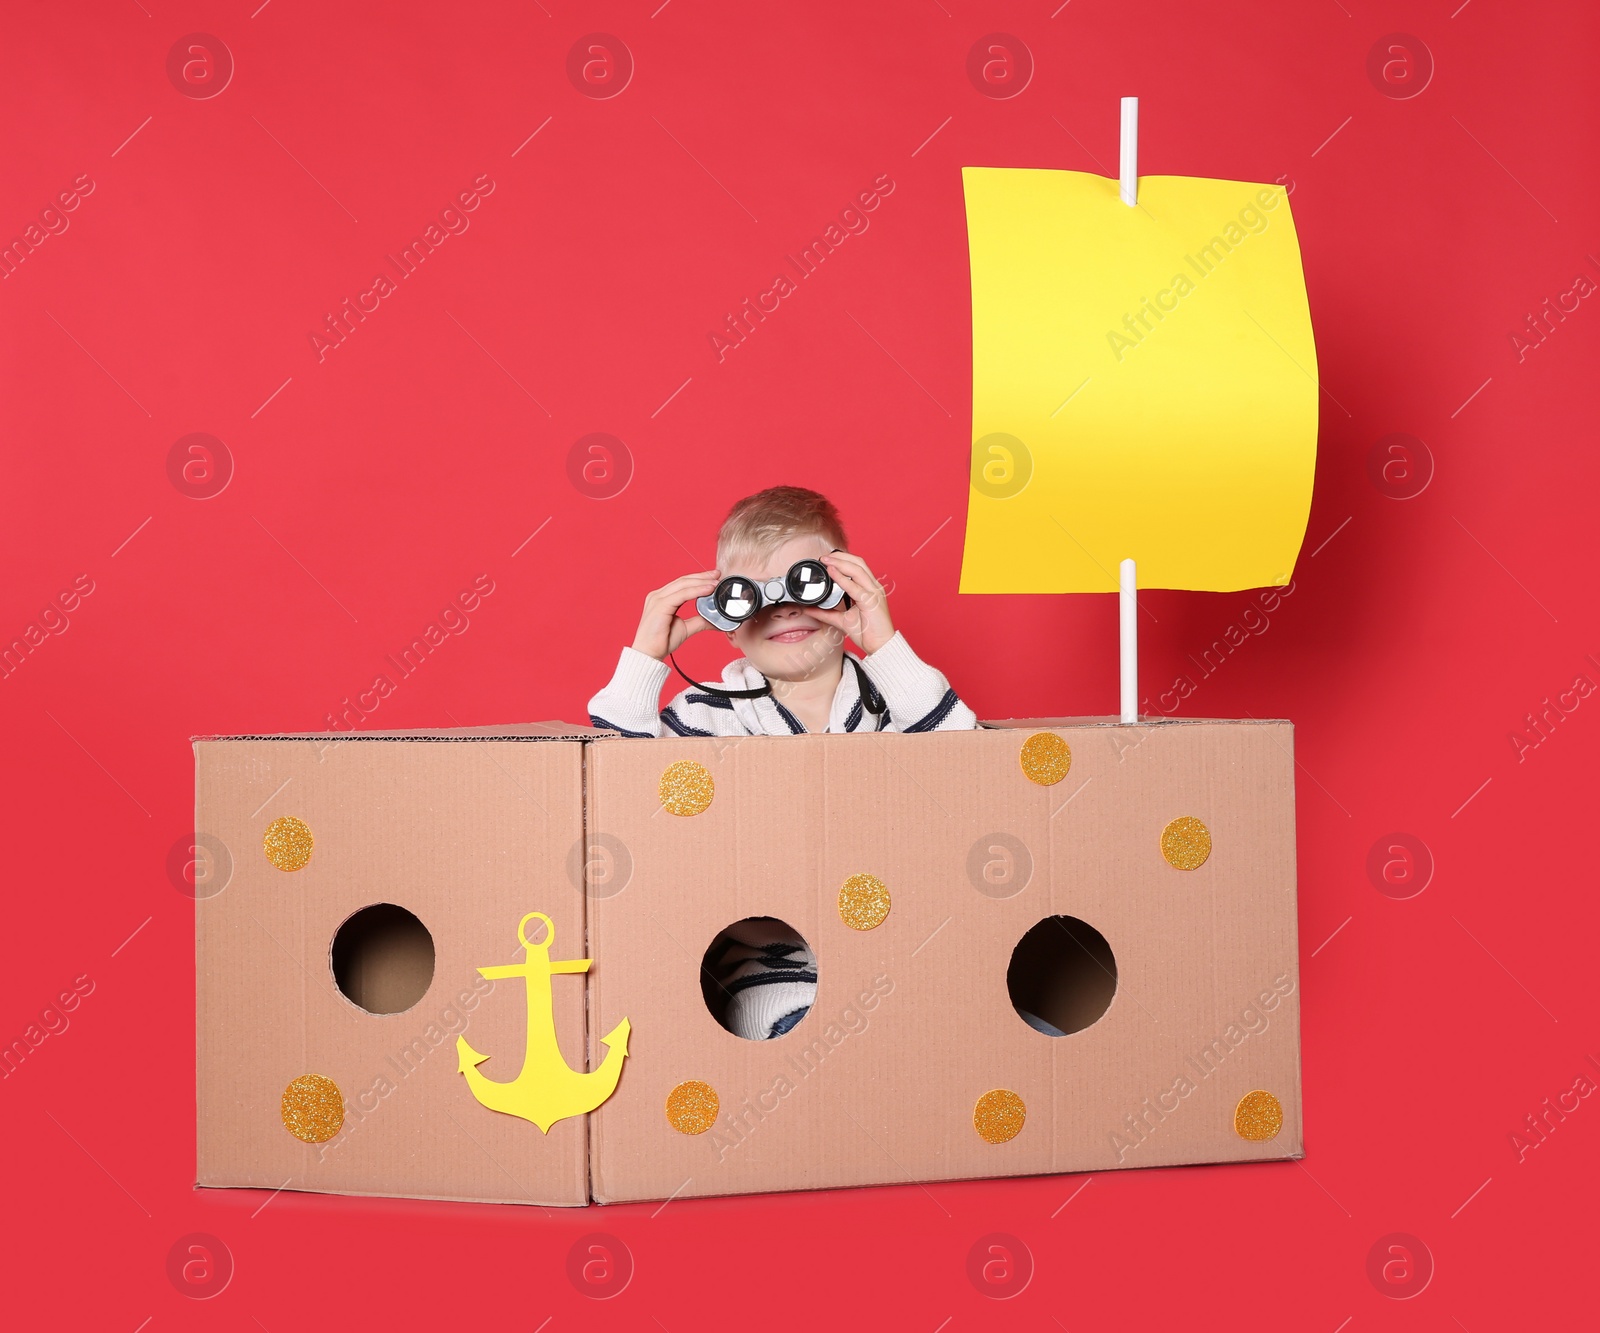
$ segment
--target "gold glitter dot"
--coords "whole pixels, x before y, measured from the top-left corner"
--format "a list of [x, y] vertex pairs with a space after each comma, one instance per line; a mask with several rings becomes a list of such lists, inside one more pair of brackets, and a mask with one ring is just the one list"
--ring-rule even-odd
[[669, 813], [681, 816], [695, 816], [708, 808], [714, 796], [714, 784], [710, 772], [700, 763], [688, 760], [673, 762], [664, 772], [659, 783], [660, 802]]
[[666, 1099], [666, 1118], [673, 1128], [686, 1135], [699, 1135], [714, 1126], [719, 1110], [719, 1099], [714, 1089], [704, 1081], [690, 1080], [679, 1084], [671, 1090]]
[[1248, 1093], [1239, 1101], [1234, 1114], [1234, 1128], [1241, 1138], [1253, 1141], [1266, 1141], [1275, 1137], [1280, 1131], [1283, 1121], [1283, 1111], [1279, 1100], [1268, 1091], [1255, 1090]]
[[979, 1135], [990, 1144], [1002, 1144], [1014, 1138], [1022, 1130], [1026, 1115], [1025, 1103], [1019, 1095], [1008, 1089], [994, 1089], [982, 1095], [977, 1101], [973, 1114], [974, 1125]]
[[1071, 763], [1071, 752], [1069, 746], [1060, 736], [1047, 732], [1032, 734], [1025, 742], [1020, 751], [1020, 764], [1027, 778], [1037, 784], [1046, 786], [1058, 783], [1068, 774]]
[[1205, 863], [1212, 851], [1212, 840], [1209, 830], [1203, 822], [1191, 816], [1185, 816], [1173, 820], [1166, 825], [1161, 836], [1162, 855], [1174, 867], [1183, 870], [1195, 870]]
[[284, 1091], [281, 1103], [281, 1116], [286, 1129], [297, 1138], [309, 1143], [323, 1143], [337, 1135], [343, 1123], [344, 1103], [339, 1089], [331, 1079], [319, 1074], [307, 1074], [294, 1079]]
[[270, 862], [282, 871], [295, 871], [304, 867], [310, 859], [313, 848], [312, 832], [304, 822], [294, 816], [284, 816], [272, 821], [265, 830], [263, 841], [264, 851]]
[[888, 888], [877, 878], [869, 874], [862, 873], [850, 876], [841, 887], [838, 900], [839, 915], [845, 924], [855, 930], [863, 931], [875, 928], [885, 920], [890, 911], [891, 899]]

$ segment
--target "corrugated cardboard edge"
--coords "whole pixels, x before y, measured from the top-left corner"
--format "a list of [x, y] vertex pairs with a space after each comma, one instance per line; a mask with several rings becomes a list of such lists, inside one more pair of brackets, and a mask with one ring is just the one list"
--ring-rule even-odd
[[502, 740], [506, 741], [569, 740], [598, 740], [617, 737], [617, 732], [576, 726], [560, 722], [449, 728], [424, 728], [375, 732], [337, 731], [262, 733], [229, 733], [191, 736], [191, 741], [289, 741], [300, 740], [330, 744], [341, 744], [346, 742]]
[[1117, 716], [1088, 715], [1071, 717], [1014, 718], [999, 720], [979, 720], [978, 727], [985, 729], [1000, 729], [1094, 727], [1139, 729], [1203, 724], [1247, 726], [1258, 725], [1293, 725], [1289, 720], [1276, 718], [1143, 717], [1133, 723], [1125, 723]]
[[1294, 724], [1286, 719], [1280, 723], [1288, 729], [1291, 761], [1288, 771], [1291, 809], [1296, 812], [1290, 831], [1293, 843], [1294, 889], [1294, 910], [1292, 920], [1294, 936], [1293, 956], [1296, 962], [1296, 976], [1299, 998], [1296, 1006], [1295, 1041], [1295, 1076], [1296, 1138], [1300, 1151], [1287, 1154], [1283, 1160], [1300, 1161], [1306, 1156], [1305, 1143], [1302, 1067], [1303, 1056], [1302, 1025], [1304, 1006], [1304, 974], [1300, 965], [1299, 878], [1299, 851], [1296, 773], [1297, 763], [1294, 759]]
[[[590, 805], [594, 788], [590, 780], [590, 756], [585, 744], [580, 769], [582, 787], [581, 800], [586, 855], [585, 860], [583, 893], [584, 949], [583, 958], [594, 959], [591, 912], [592, 898], [589, 880], [589, 853], [594, 846], [589, 840], [589, 831], [592, 825]], [[591, 1203], [602, 1202], [596, 1198], [595, 1164], [597, 1147], [594, 1115], [583, 1115], [585, 1151], [584, 1172], [586, 1198]], [[593, 1043], [595, 1021], [592, 1013], [594, 988], [587, 973], [584, 982], [584, 1048], [588, 1069], [598, 1068]], [[622, 1072], [625, 1078], [627, 1071], [625, 1066]]]
[[[194, 1147], [192, 1188], [200, 1189], [200, 1141], [199, 1132], [201, 1072], [200, 1067], [201, 1046], [200, 1033], [201, 1016], [200, 997], [201, 972], [200, 968], [201, 944], [199, 925], [199, 896], [191, 895], [191, 916], [194, 1010], [192, 1031], [194, 1044], [193, 1059], [194, 1084], [192, 1108], [192, 1122], [196, 1128]], [[196, 845], [200, 822], [200, 785], [198, 778], [200, 738], [191, 738], [195, 777], [191, 853]]]

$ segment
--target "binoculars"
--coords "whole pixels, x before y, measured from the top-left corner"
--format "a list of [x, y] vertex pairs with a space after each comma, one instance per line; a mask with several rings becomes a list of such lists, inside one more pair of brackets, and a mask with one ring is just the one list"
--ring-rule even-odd
[[842, 587], [835, 583], [822, 563], [815, 560], [803, 560], [792, 565], [784, 577], [761, 581], [735, 575], [722, 579], [710, 596], [698, 598], [695, 603], [697, 612], [716, 629], [731, 631], [752, 617], [764, 607], [790, 602], [806, 607], [831, 609], [849, 600]]

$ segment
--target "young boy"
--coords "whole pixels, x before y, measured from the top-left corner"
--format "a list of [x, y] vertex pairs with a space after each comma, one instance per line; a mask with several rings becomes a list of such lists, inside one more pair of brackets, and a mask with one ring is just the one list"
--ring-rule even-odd
[[[592, 724], [631, 736], [725, 736], [973, 729], [977, 719], [937, 669], [923, 662], [892, 623], [885, 590], [865, 562], [845, 549], [849, 545], [836, 508], [824, 496], [802, 488], [779, 485], [735, 503], [718, 534], [717, 569], [683, 576], [648, 595], [633, 646], [624, 648], [612, 681], [589, 701]], [[750, 1040], [782, 1035], [805, 1015], [816, 992], [815, 958], [805, 941], [773, 918], [753, 918], [723, 932], [707, 957], [707, 967], [728, 999], [723, 1026]], [[721, 685], [683, 689], [664, 710], [658, 707], [669, 669], [667, 659], [687, 638], [713, 626], [698, 614], [686, 620], [677, 613], [684, 604], [713, 594], [723, 576], [738, 575], [757, 586], [783, 578], [800, 561], [818, 561], [851, 601], [827, 610], [787, 600], [764, 606], [726, 634], [743, 655], [722, 671]], [[861, 658], [844, 651], [847, 638], [861, 647]]]
[[[845, 551], [846, 537], [836, 509], [822, 494], [781, 485], [736, 502], [718, 534], [717, 569], [681, 577], [648, 595], [633, 646], [624, 649], [612, 681], [589, 701], [592, 724], [633, 736], [785, 735], [828, 732], [962, 730], [976, 727], [975, 713], [960, 701], [941, 672], [920, 660], [892, 622], [884, 589], [862, 559]], [[767, 605], [726, 635], [744, 655], [722, 670], [722, 691], [759, 693], [755, 698], [729, 698], [721, 691], [690, 688], [679, 693], [666, 709], [659, 709], [660, 692], [669, 674], [667, 659], [687, 638], [713, 626], [702, 617], [680, 618], [679, 607], [713, 593], [724, 574], [738, 574], [758, 584], [784, 577], [793, 565], [804, 560], [820, 561], [853, 603], [826, 610], [789, 601]], [[846, 638], [861, 646], [863, 658], [845, 652]]]

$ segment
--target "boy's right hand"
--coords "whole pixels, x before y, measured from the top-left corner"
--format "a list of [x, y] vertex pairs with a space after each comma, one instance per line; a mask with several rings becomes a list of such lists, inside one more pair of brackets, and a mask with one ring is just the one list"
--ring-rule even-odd
[[662, 661], [689, 637], [712, 626], [697, 614], [687, 620], [676, 614], [682, 605], [713, 592], [719, 581], [718, 571], [712, 570], [679, 578], [647, 596], [633, 649]]

